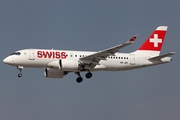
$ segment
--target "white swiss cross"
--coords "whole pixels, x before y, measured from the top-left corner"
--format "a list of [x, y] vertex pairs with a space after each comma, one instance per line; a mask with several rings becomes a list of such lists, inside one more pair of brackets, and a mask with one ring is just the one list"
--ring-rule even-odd
[[158, 34], [154, 34], [154, 38], [150, 38], [150, 42], [153, 42], [154, 43], [154, 47], [158, 47], [158, 43], [162, 43], [162, 39], [158, 39]]

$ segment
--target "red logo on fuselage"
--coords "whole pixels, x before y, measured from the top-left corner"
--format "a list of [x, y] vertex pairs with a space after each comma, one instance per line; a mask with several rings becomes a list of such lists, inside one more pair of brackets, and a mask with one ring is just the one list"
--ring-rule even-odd
[[66, 57], [66, 52], [50, 51], [37, 51], [37, 57], [40, 58], [52, 58], [61, 59], [65, 59]]

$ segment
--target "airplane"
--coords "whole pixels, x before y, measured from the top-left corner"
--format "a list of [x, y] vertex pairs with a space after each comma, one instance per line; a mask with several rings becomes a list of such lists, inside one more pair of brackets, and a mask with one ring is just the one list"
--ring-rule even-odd
[[98, 52], [84, 51], [61, 50], [47, 49], [27, 49], [19, 50], [11, 54], [2, 61], [9, 65], [16, 66], [19, 71], [18, 77], [22, 77], [22, 70], [24, 67], [37, 68], [44, 68], [44, 73], [45, 77], [50, 78], [62, 78], [69, 73], [73, 72], [78, 75], [76, 82], [80, 84], [83, 80], [80, 73], [83, 72], [87, 72], [84, 76], [88, 79], [92, 77], [92, 72], [97, 71], [117, 71], [130, 70], [140, 68], [157, 65], [171, 62], [172, 58], [167, 56], [173, 55], [177, 52], [171, 52], [166, 54], [160, 55], [160, 53], [164, 40], [168, 26], [158, 26], [154, 31], [147, 39], [138, 50], [128, 53], [119, 53], [119, 50], [133, 43], [137, 37], [136, 35], [134, 36], [126, 42], [118, 45]]

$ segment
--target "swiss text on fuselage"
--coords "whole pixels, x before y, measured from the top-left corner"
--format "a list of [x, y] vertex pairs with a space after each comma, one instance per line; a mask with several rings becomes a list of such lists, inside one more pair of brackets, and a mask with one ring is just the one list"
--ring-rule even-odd
[[52, 58], [61, 59], [65, 59], [66, 57], [66, 52], [52, 51], [37, 51], [37, 57], [40, 58]]

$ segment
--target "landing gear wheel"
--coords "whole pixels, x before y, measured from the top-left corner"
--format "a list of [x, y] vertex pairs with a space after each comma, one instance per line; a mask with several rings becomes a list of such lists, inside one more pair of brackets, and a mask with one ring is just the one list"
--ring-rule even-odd
[[83, 78], [82, 77], [78, 77], [76, 80], [77, 83], [81, 83], [83, 80]]
[[20, 73], [19, 72], [18, 77], [22, 77], [22, 73]]
[[86, 73], [85, 77], [86, 75], [86, 79], [87, 77], [88, 79], [92, 77], [92, 73], [91, 72], [87, 72], [89, 73]]

